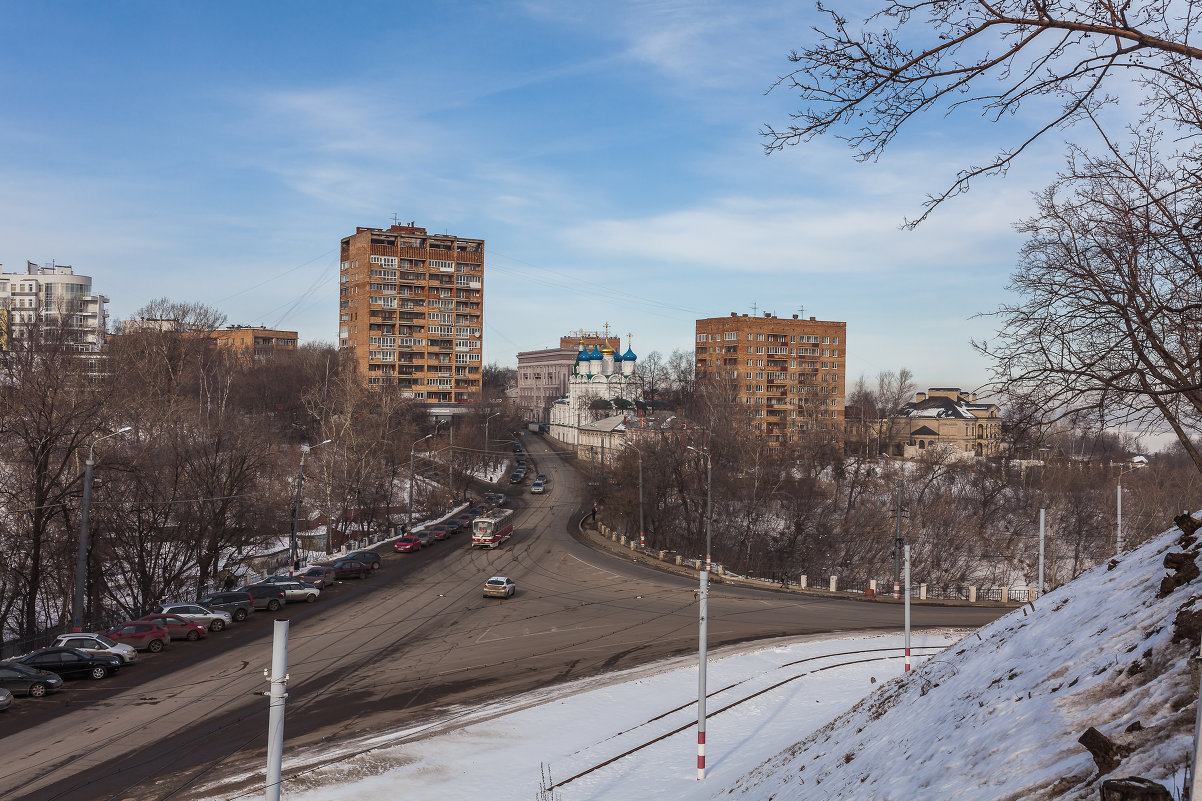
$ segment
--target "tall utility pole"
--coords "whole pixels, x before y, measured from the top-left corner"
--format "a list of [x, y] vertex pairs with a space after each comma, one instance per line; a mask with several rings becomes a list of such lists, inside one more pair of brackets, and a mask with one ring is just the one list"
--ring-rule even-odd
[[1045, 591], [1044, 570], [1045, 544], [1045, 509], [1041, 508], [1039, 515], [1039, 544], [1038, 567], [1038, 593], [1042, 597]]
[[281, 794], [284, 711], [287, 695], [286, 688], [288, 679], [287, 668], [287, 648], [289, 620], [274, 620], [274, 632], [271, 670], [264, 670], [264, 674], [270, 683], [269, 718], [266, 776], [265, 801], [280, 801]]
[[454, 444], [453, 439], [454, 432], [453, 425], [453, 420], [448, 420], [449, 433], [448, 468], [448, 490], [452, 500], [454, 502], [453, 479], [453, 448]]
[[904, 546], [905, 576], [904, 629], [905, 627], [905, 671], [908, 672], [911, 666], [910, 625], [910, 546]]
[[[705, 778], [706, 706], [707, 625], [708, 609], [708, 580], [711, 563], [712, 491], [712, 465], [711, 456], [708, 450], [701, 451], [706, 460], [707, 489], [706, 494], [706, 545], [705, 562], [700, 571], [699, 608], [699, 676], [698, 699], [698, 740], [697, 759], [698, 781]], [[686, 446], [696, 451], [692, 446]]]
[[489, 423], [494, 417], [499, 416], [503, 412], [498, 412], [486, 417], [484, 425], [485, 436], [484, 445], [484, 454], [489, 465], [491, 465], [491, 457], [490, 459], [491, 450], [489, 434]]
[[90, 444], [85, 469], [80, 528], [75, 577], [72, 611], [72, 632], [82, 632], [87, 559], [90, 531], [89, 519], [94, 467], [94, 448], [96, 443], [109, 437], [129, 431], [131, 427], [126, 426], [109, 434], [94, 439]]
[[421, 438], [413, 443], [411, 449], [408, 495], [408, 518], [407, 522], [408, 528], [412, 529], [413, 519], [414, 483], [415, 479], [414, 466], [414, 453], [417, 445], [436, 434], [432, 433]]
[[902, 542], [902, 516], [903, 512], [902, 503], [902, 493], [903, 483], [901, 479], [897, 479], [896, 488], [897, 495], [896, 502], [896, 524], [894, 554], [894, 578], [895, 588], [900, 582], [901, 578]]
[[639, 520], [639, 530], [640, 548], [645, 547], [644, 510], [643, 509], [643, 477], [641, 449], [633, 445], [628, 441], [624, 441], [624, 446], [635, 450], [638, 457]]
[[304, 479], [304, 468], [306, 455], [315, 448], [320, 447], [332, 441], [328, 439], [315, 446], [301, 445], [300, 450], [301, 456], [297, 480], [297, 485], [292, 520], [290, 543], [290, 564], [291, 570], [290, 575], [294, 575], [300, 569], [298, 547], [298, 534], [299, 518], [302, 500], [302, 491]]

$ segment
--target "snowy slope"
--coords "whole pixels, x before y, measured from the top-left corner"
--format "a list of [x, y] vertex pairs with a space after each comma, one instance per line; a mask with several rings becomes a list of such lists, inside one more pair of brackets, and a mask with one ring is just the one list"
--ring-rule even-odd
[[[1164, 566], [1165, 553], [1188, 551], [1195, 555], [1195, 538], [1175, 529], [983, 628], [903, 678], [889, 682], [841, 716], [748, 773], [732, 789], [713, 797], [764, 799], [862, 799], [870, 801], [893, 799], [1098, 799], [1101, 779], [1137, 775], [1159, 781], [1172, 791], [1182, 785], [1182, 772], [1191, 759], [1197, 683], [1190, 676], [1188, 658], [1197, 652], [1197, 634], [1173, 643], [1178, 612], [1199, 610], [1199, 580], [1190, 581], [1159, 598], [1162, 578], [1174, 572]], [[1101, 778], [1091, 756], [1077, 740], [1091, 725], [1131, 752], [1113, 772]]]

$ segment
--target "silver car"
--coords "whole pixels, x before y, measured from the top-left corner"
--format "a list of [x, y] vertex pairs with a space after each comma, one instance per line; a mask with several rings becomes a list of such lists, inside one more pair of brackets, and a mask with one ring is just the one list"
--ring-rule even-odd
[[103, 634], [93, 633], [72, 633], [60, 635], [52, 642], [51, 647], [60, 647], [73, 648], [90, 653], [104, 654], [119, 657], [125, 666], [136, 661], [138, 657], [137, 649], [126, 643], [119, 643]]
[[282, 581], [278, 579], [270, 582], [269, 586], [284, 591], [286, 601], [290, 603], [302, 601], [311, 603], [316, 601], [322, 591], [312, 584], [298, 580]]
[[194, 603], [175, 603], [156, 606], [153, 611], [159, 614], [167, 614], [174, 615], [196, 624], [204, 626], [210, 631], [218, 632], [227, 628], [232, 621], [232, 616], [229, 612], [213, 609]]
[[12, 704], [13, 698], [12, 693], [5, 689], [0, 688], [0, 711], [7, 709]]

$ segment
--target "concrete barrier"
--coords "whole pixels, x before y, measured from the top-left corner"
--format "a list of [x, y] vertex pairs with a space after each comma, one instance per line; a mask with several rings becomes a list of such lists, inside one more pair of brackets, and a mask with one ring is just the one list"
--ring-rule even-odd
[[1000, 599], [1002, 603], [1009, 603], [1010, 586], [1005, 586], [1000, 589]]
[[621, 536], [619, 540], [619, 544], [624, 547], [627, 545], [627, 539], [624, 535], [622, 536]]
[[830, 578], [829, 587], [830, 591], [834, 592], [837, 591], [838, 577], [836, 576], [831, 576]]
[[878, 584], [877, 580], [870, 580], [869, 586], [869, 590], [874, 597], [878, 588]]
[[801, 589], [806, 589], [808, 586], [808, 575], [801, 575], [799, 578], [799, 585]]
[[683, 556], [681, 555], [676, 555], [675, 560], [675, 564], [680, 567], [683, 563]]
[[920, 583], [919, 588], [919, 600], [927, 600], [927, 589], [928, 585], [925, 583]]
[[977, 586], [969, 586], [969, 603], [977, 603]]

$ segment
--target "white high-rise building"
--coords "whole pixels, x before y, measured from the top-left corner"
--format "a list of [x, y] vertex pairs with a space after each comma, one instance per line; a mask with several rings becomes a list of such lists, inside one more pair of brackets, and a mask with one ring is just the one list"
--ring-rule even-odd
[[106, 296], [94, 293], [91, 276], [75, 275], [71, 266], [51, 264], [42, 266], [27, 261], [27, 273], [7, 273], [0, 265], [0, 311], [5, 323], [4, 340], [6, 347], [12, 347], [28, 336], [39, 324], [43, 327], [61, 327], [67, 332], [69, 341], [81, 352], [98, 352], [104, 344], [107, 325]]

